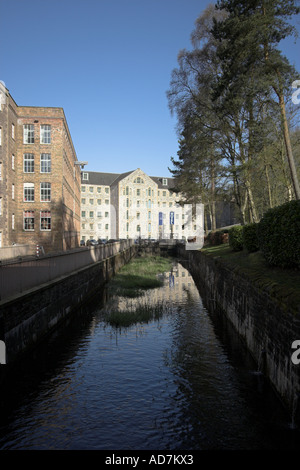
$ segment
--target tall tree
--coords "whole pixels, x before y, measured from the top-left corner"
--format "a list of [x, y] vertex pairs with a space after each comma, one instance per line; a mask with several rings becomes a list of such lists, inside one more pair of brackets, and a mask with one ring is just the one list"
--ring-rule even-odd
[[[222, 71], [215, 82], [215, 89], [214, 98], [223, 96], [223, 105], [230, 106], [237, 96], [248, 93], [249, 131], [253, 121], [251, 111], [255, 97], [259, 94], [271, 97], [272, 90], [277, 97], [281, 118], [283, 135], [290, 172], [292, 182], [296, 199], [300, 199], [300, 187], [293, 154], [287, 118], [285, 98], [285, 91], [292, 83], [295, 72], [293, 68], [277, 48], [280, 41], [288, 36], [295, 33], [295, 28], [288, 23], [288, 19], [300, 11], [293, 0], [218, 0], [216, 9], [227, 12], [227, 17], [221, 21], [216, 19], [211, 33], [219, 43], [217, 53], [221, 61]], [[249, 145], [251, 150], [251, 131], [249, 137]]]

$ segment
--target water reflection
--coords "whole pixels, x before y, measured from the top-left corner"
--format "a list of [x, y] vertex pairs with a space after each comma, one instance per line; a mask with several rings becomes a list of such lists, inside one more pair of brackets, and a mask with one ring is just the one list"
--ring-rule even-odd
[[151, 450], [202, 449], [260, 449], [295, 448], [299, 437], [288, 430], [287, 417], [261, 376], [249, 373], [255, 366], [225, 321], [207, 312], [189, 272], [180, 264], [174, 263], [172, 271], [164, 274], [164, 287], [147, 291], [142, 297], [129, 300], [132, 309], [142, 301], [153, 306], [163, 302], [166, 308], [162, 317], [157, 320], [121, 329], [110, 326], [106, 319], [109, 308], [128, 309], [128, 298], [114, 298], [105, 300], [105, 305], [94, 302], [87, 306], [58, 333], [52, 336], [18, 372], [17, 378], [5, 390], [1, 388], [1, 412], [0, 449], [147, 449]]

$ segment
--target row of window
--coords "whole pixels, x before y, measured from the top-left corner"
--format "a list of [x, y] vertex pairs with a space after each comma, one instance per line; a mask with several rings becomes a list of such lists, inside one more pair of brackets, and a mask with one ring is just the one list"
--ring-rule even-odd
[[[32, 231], [35, 230], [35, 211], [24, 211], [23, 218], [23, 226], [24, 230], [28, 231]], [[40, 230], [43, 231], [47, 231], [51, 230], [51, 211], [40, 211], [39, 217], [40, 225]]]
[[[34, 124], [27, 124], [23, 125], [23, 143], [26, 144], [31, 144], [35, 143], [35, 133]], [[51, 126], [49, 125], [41, 125], [40, 128], [40, 143], [43, 144], [51, 144]], [[12, 137], [14, 140], [15, 136], [15, 127], [13, 123], [12, 125]], [[2, 145], [2, 129], [0, 126], [0, 145]]]
[[[89, 203], [90, 205], [94, 205], [94, 199], [89, 199]], [[81, 199], [81, 204], [86, 204], [86, 199], [84, 198]], [[97, 199], [97, 205], [101, 205], [102, 201], [101, 199]], [[109, 200], [107, 199], [105, 199], [105, 204], [108, 205], [109, 205]]]
[[[23, 155], [23, 169], [24, 173], [34, 173], [35, 171], [35, 158], [34, 154], [30, 153], [27, 153]], [[51, 154], [49, 153], [44, 153], [40, 154], [40, 172], [43, 173], [50, 173], [51, 171]]]
[[[93, 193], [94, 191], [94, 186], [90, 186], [89, 188], [89, 192]], [[81, 190], [82, 192], [86, 192], [86, 186], [81, 186]], [[111, 188], [107, 187], [105, 189], [105, 193], [109, 194], [109, 189]], [[101, 193], [101, 187], [97, 187], [97, 193]]]
[[[84, 218], [88, 217], [90, 218], [94, 218], [94, 211], [90, 211], [88, 214], [86, 211], [82, 211], [81, 213], [81, 217]], [[102, 214], [101, 212], [97, 212], [97, 218], [102, 218]], [[109, 212], [105, 212], [105, 216], [106, 218], [109, 217]], [[88, 216], [86, 215], [89, 214]]]
[[[124, 195], [132, 195], [132, 193], [137, 196], [141, 196], [143, 194], [144, 196], [145, 192], [140, 189], [133, 190], [132, 188], [126, 187], [126, 190], [124, 187], [123, 194]], [[150, 187], [147, 191], [146, 189], [146, 196], [154, 196], [154, 192]], [[164, 190], [162, 192], [162, 196], [165, 197], [169, 196], [172, 194], [168, 191]], [[159, 198], [160, 196], [160, 191], [158, 190], [157, 194]]]
[[[92, 223], [88, 224], [84, 223], [82, 223], [82, 229], [85, 230], [94, 230], [94, 224]], [[97, 224], [97, 229], [100, 230], [102, 229], [102, 224]], [[109, 224], [105, 224], [104, 228], [106, 229], [104, 230], [108, 230], [109, 228]], [[88, 225], [88, 227], [85, 226]]]
[[[35, 200], [35, 187], [34, 183], [24, 183], [23, 190], [23, 198], [24, 202], [34, 202]], [[46, 182], [42, 182], [41, 184], [40, 182], [40, 201], [43, 202], [47, 202], [51, 201], [51, 183]]]
[[[34, 124], [27, 124], [23, 125], [23, 143], [26, 144], [31, 144], [35, 143], [35, 128]], [[40, 128], [40, 143], [43, 144], [51, 144], [51, 126], [49, 125], [41, 125]]]

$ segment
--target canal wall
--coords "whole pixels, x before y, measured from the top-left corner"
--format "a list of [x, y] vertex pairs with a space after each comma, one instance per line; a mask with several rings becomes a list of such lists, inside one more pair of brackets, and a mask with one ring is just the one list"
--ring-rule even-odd
[[280, 398], [295, 420], [299, 421], [300, 365], [292, 362], [292, 355], [295, 351], [292, 347], [292, 343], [300, 338], [300, 307], [297, 312], [292, 312], [266, 288], [261, 288], [248, 278], [246, 274], [236, 268], [230, 266], [220, 259], [211, 257], [199, 251], [187, 251], [183, 248], [179, 248], [178, 253], [179, 257], [185, 260], [189, 270], [209, 311], [213, 311], [226, 316], [242, 339], [258, 365], [257, 371], [262, 373], [270, 382]]
[[[6, 364], [14, 363], [24, 352], [29, 350], [40, 341], [57, 325], [86, 300], [102, 288], [122, 266], [129, 262], [136, 254], [137, 248], [133, 244], [109, 257], [66, 274], [58, 278], [18, 294], [0, 302], [0, 340], [4, 341], [6, 349]], [[0, 369], [7, 368], [2, 365]]]

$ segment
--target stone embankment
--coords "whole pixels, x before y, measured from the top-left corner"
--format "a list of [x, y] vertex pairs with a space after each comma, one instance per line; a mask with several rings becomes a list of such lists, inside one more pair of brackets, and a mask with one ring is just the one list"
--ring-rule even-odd
[[297, 411], [297, 419], [299, 420], [300, 403], [299, 399], [300, 385], [300, 364], [293, 362], [292, 357], [295, 351], [292, 347], [293, 342], [300, 339], [300, 311], [292, 312], [266, 289], [262, 289], [251, 280], [241, 271], [230, 266], [220, 259], [211, 257], [199, 251], [186, 251], [183, 247], [179, 251], [179, 256], [187, 261], [189, 270], [209, 311], [217, 311], [229, 320], [245, 343], [247, 348], [259, 365], [260, 370], [268, 379], [285, 405], [295, 417]]

